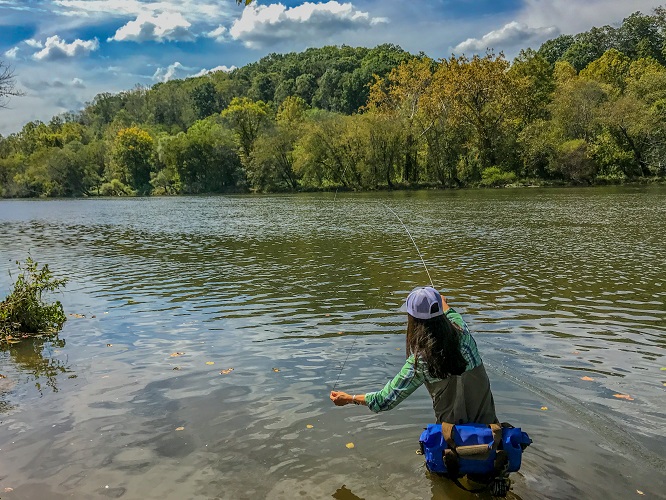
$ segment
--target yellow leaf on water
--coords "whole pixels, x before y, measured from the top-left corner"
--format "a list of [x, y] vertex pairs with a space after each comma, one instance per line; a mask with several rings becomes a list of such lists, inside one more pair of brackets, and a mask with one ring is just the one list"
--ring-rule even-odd
[[637, 494], [641, 495], [645, 495], [644, 494], [641, 490], [636, 490]]
[[182, 425], [181, 427], [178, 427], [174, 430], [179, 431], [183, 431], [185, 429]]
[[573, 351], [572, 354], [576, 354], [576, 355], [581, 353], [578, 351]]
[[207, 360], [206, 365], [214, 365], [214, 362], [210, 361], [208, 361]]
[[614, 394], [613, 396], [619, 399], [625, 399], [623, 400], [633, 401], [634, 399], [634, 398], [627, 394]]
[[666, 367], [661, 367], [660, 370], [662, 371], [666, 371]]
[[349, 442], [351, 443], [347, 443], [346, 446], [349, 449], [353, 449], [355, 446], [353, 442]]
[[306, 428], [311, 429], [315, 426], [312, 426], [314, 425], [308, 424], [307, 423]]
[[220, 371], [220, 374], [224, 374], [225, 375], [230, 373], [235, 369], [233, 368], [227, 368], [229, 369], [224, 369]]
[[9, 487], [5, 487], [7, 488], [4, 488], [4, 492], [8, 493], [13, 491], [13, 488]]
[[175, 352], [171, 354], [170, 353], [170, 357], [176, 357], [181, 356], [185, 354], [185, 352]]
[[106, 345], [107, 347], [111, 347], [114, 345], [110, 343], [107, 343]]
[[277, 372], [281, 371], [277, 368], [273, 368], [272, 370], [277, 373]]
[[595, 379], [588, 376], [584, 376], [580, 378], [582, 379], [580, 380], [589, 381], [594, 381]]
[[548, 408], [547, 406], [543, 406], [542, 405], [541, 410], [545, 411], [549, 409]]

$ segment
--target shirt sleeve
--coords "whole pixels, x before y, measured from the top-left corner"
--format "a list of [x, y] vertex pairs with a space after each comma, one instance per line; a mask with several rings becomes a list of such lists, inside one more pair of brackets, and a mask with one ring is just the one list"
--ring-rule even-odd
[[459, 313], [452, 308], [450, 308], [444, 313], [446, 318], [462, 330], [465, 328], [465, 323], [460, 313]]
[[386, 385], [382, 390], [365, 394], [365, 400], [369, 409], [375, 413], [392, 409], [414, 392], [419, 386], [423, 384], [425, 378], [422, 370], [417, 369], [415, 365], [415, 358], [412, 354], [406, 361], [399, 373], [390, 381]]

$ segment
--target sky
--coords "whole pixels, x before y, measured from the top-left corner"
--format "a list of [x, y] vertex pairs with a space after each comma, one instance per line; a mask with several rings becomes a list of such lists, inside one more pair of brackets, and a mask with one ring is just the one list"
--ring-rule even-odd
[[434, 59], [445, 58], [453, 54], [484, 53], [489, 47], [512, 58], [524, 47], [538, 48], [544, 41], [562, 34], [574, 34], [607, 24], [616, 25], [633, 12], [650, 13], [665, 0], [368, 0], [310, 2], [261, 0], [247, 7], [238, 6], [234, 0], [0, 0], [0, 60], [13, 68], [17, 86], [25, 95], [11, 98], [6, 107], [0, 110], [0, 135], [18, 132], [26, 122], [34, 120], [48, 121], [57, 114], [81, 109], [99, 93], [127, 90], [139, 85], [148, 86], [175, 78], [184, 78], [212, 71], [229, 71], [274, 52], [289, 52], [327, 45], [373, 46], [392, 42], [413, 53], [423, 52]]

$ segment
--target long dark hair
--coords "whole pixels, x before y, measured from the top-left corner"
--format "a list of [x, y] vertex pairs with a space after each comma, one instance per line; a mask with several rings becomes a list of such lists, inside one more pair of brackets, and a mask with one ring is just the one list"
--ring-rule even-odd
[[452, 375], [460, 375], [465, 371], [467, 363], [460, 351], [460, 338], [461, 332], [443, 315], [425, 320], [415, 318], [408, 314], [408, 323], [406, 341], [408, 354], [415, 354], [416, 362], [421, 361], [425, 362], [429, 373], [433, 377], [442, 379]]

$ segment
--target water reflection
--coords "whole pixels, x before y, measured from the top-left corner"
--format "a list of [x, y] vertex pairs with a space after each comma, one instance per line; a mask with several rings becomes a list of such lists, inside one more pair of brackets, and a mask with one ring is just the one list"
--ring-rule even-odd
[[[43, 395], [46, 388], [58, 393], [58, 376], [69, 373], [69, 378], [75, 378], [73, 371], [66, 362], [54, 357], [55, 349], [63, 349], [67, 342], [56, 335], [51, 337], [37, 337], [24, 339], [14, 343], [0, 343], [0, 355], [6, 358], [10, 363], [12, 371], [16, 371], [18, 377], [27, 376], [28, 380], [33, 382], [36, 389]], [[0, 395], [2, 392], [2, 386], [10, 384], [8, 383], [0, 385]], [[7, 362], [2, 364], [7, 367]]]

